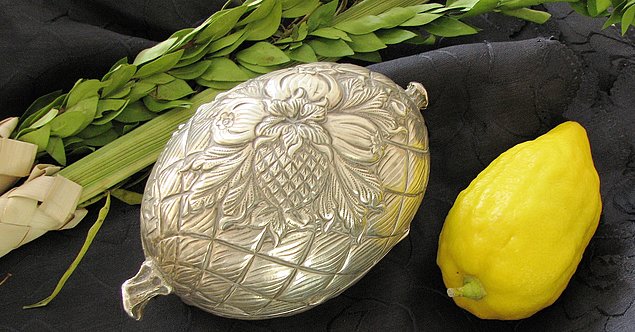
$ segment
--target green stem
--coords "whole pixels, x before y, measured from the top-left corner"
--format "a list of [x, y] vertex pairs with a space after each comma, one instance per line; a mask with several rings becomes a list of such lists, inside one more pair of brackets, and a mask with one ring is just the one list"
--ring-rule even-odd
[[487, 294], [482, 284], [478, 278], [470, 276], [466, 276], [464, 279], [464, 282], [463, 286], [456, 288], [448, 288], [447, 291], [448, 296], [453, 298], [456, 297], [464, 297], [469, 298], [475, 300], [479, 300], [483, 298]]
[[106, 196], [106, 200], [104, 205], [99, 211], [97, 219], [91, 228], [89, 229], [87, 237], [78, 254], [69, 267], [62, 276], [49, 296], [39, 302], [29, 305], [23, 306], [23, 309], [28, 309], [42, 307], [48, 305], [59, 293], [67, 281], [73, 273], [85, 255], [94, 239], [97, 233], [101, 227], [110, 209], [110, 195], [107, 191]]

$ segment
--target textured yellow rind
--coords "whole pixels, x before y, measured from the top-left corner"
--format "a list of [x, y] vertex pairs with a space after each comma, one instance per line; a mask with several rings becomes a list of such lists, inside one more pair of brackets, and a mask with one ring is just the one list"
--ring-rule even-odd
[[449, 288], [461, 287], [466, 277], [476, 277], [481, 281], [487, 295], [478, 301], [461, 296], [453, 299], [457, 304], [481, 318], [510, 320], [525, 318], [550, 305], [558, 298], [567, 285], [581, 259], [583, 253], [598, 225], [601, 209], [601, 199], [599, 189], [599, 177], [594, 167], [586, 131], [576, 122], [565, 122], [537, 139], [519, 144], [500, 155], [460, 194], [448, 215], [440, 236], [437, 262], [442, 271], [445, 285]]

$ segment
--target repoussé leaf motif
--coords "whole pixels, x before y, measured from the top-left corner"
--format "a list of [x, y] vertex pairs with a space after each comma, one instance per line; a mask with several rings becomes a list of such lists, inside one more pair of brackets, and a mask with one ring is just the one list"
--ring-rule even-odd
[[398, 126], [393, 115], [387, 108], [385, 104], [388, 99], [389, 94], [379, 87], [364, 85], [359, 80], [349, 80], [344, 82], [345, 88], [349, 93], [349, 97], [341, 107], [341, 111], [345, 113], [361, 114], [365, 117], [370, 120], [385, 133], [394, 133], [399, 130]]
[[334, 179], [331, 184], [324, 194], [319, 197], [316, 203], [316, 208], [320, 215], [325, 221], [327, 230], [334, 224], [341, 224], [345, 230], [349, 231], [354, 238], [358, 238], [365, 230], [367, 226], [366, 221], [374, 211], [379, 210], [382, 198], [380, 182], [376, 174], [360, 167], [355, 167], [349, 162], [337, 156], [334, 163], [339, 167], [333, 167], [332, 172]]
[[200, 153], [192, 159], [187, 161], [181, 172], [199, 172], [199, 177], [192, 188], [192, 193], [190, 197], [190, 203], [194, 206], [208, 206], [217, 203], [217, 194], [220, 188], [236, 173], [240, 166], [248, 160], [252, 155], [252, 151], [241, 146], [231, 148], [220, 146], [214, 146], [207, 149], [204, 153]]

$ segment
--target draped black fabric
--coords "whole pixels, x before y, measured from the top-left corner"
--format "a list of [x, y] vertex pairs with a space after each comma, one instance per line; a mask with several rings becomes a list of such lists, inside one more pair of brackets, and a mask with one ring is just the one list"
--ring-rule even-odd
[[[122, 309], [120, 285], [135, 274], [143, 258], [139, 235], [139, 209], [114, 201], [109, 215], [88, 253], [59, 296], [46, 308], [24, 310], [20, 308], [47, 296], [80, 248], [99, 206], [93, 206], [88, 217], [75, 229], [51, 233], [0, 258], [0, 279], [9, 276], [0, 287], [0, 330], [19, 331], [325, 331], [461, 331], [505, 329], [559, 331], [628, 331], [635, 327], [635, 113], [635, 33], [622, 37], [615, 28], [600, 30], [602, 21], [580, 17], [564, 5], [549, 5], [553, 19], [543, 27], [495, 15], [474, 19], [473, 23], [484, 29], [479, 35], [445, 40], [434, 47], [421, 48], [400, 46], [384, 52], [387, 61], [370, 66], [403, 86], [410, 81], [422, 82], [430, 92], [431, 105], [424, 113], [430, 135], [431, 171], [427, 194], [412, 224], [410, 235], [355, 285], [337, 297], [309, 311], [294, 316], [261, 321], [243, 321], [221, 318], [184, 304], [174, 295], [154, 299], [148, 306], [143, 321], [132, 321]], [[519, 142], [532, 139], [567, 119], [578, 121], [587, 129], [600, 179], [604, 207], [600, 225], [567, 289], [556, 303], [528, 319], [507, 322], [481, 320], [457, 307], [447, 296], [435, 261], [439, 231], [456, 195], [497, 155]], [[2, 117], [21, 114], [37, 96], [59, 89], [68, 90], [78, 78], [99, 78], [120, 58], [134, 55], [181, 28], [195, 25], [223, 5], [223, 1], [184, 0], [94, 1], [0, 0], [0, 110]]]

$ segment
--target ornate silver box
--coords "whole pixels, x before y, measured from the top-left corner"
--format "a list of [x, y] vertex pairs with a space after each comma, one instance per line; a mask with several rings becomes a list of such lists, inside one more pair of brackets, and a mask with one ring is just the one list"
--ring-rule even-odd
[[396, 244], [408, 234], [410, 224], [424, 195], [429, 169], [427, 131], [420, 110], [427, 105], [427, 96], [422, 84], [412, 83], [404, 90], [382, 74], [349, 64], [314, 63], [276, 71], [246, 82], [220, 95], [211, 103], [201, 106], [190, 120], [176, 131], [158, 160], [147, 183], [141, 210], [141, 233], [146, 259], [137, 275], [122, 285], [124, 307], [131, 316], [139, 319], [148, 300], [155, 295], [175, 293], [185, 302], [221, 316], [244, 319], [261, 319], [294, 314], [311, 308], [339, 294], [358, 280]]

